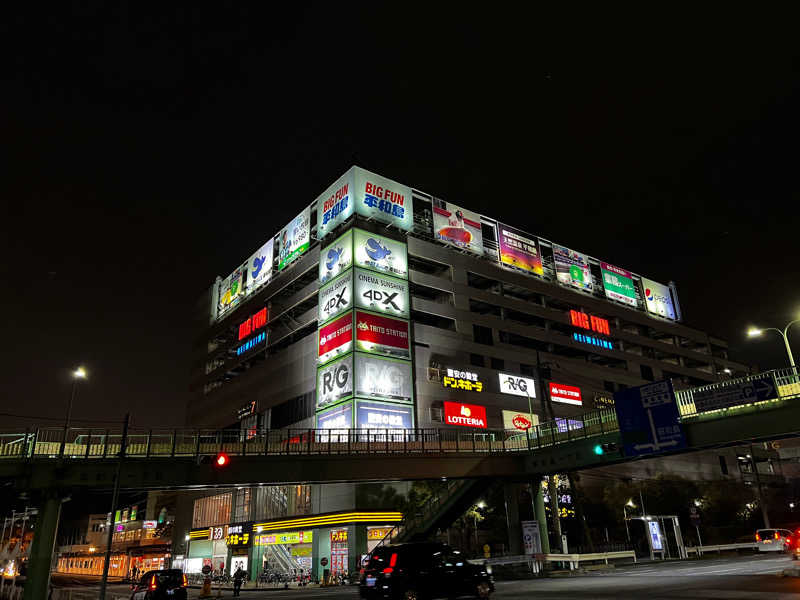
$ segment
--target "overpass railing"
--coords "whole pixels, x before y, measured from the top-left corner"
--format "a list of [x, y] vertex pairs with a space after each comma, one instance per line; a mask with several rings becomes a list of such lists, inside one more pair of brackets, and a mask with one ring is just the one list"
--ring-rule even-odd
[[[129, 429], [124, 454], [130, 458], [192, 457], [214, 455], [220, 452], [242, 456], [253, 455], [460, 454], [523, 452], [618, 431], [614, 409], [601, 409], [582, 415], [539, 424], [526, 431], [494, 430], [464, 430], [424, 428], [406, 429], [295, 429], [242, 431], [238, 430], [172, 429]], [[121, 451], [122, 437], [121, 429], [51, 428], [33, 428], [25, 432], [0, 433], [0, 458], [55, 459], [60, 458], [92, 460], [117, 457]]]

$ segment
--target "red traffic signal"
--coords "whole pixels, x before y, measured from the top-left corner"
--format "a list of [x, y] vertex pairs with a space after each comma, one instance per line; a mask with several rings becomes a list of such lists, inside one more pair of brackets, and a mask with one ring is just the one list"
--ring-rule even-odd
[[224, 468], [229, 464], [230, 460], [229, 455], [223, 452], [219, 452], [216, 456], [214, 463], [217, 468]]

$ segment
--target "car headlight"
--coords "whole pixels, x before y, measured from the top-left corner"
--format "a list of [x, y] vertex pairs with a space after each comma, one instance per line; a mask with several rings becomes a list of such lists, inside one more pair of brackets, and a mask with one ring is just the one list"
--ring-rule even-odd
[[490, 575], [492, 574], [492, 566], [488, 564], [485, 567], [486, 573]]

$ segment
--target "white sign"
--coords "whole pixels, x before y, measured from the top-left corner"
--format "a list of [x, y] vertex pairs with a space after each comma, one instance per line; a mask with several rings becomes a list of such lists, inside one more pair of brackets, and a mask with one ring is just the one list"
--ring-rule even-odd
[[652, 549], [656, 551], [662, 551], [663, 549], [662, 539], [659, 522], [655, 521], [648, 521], [649, 532]]
[[355, 302], [357, 307], [398, 317], [409, 318], [409, 292], [407, 280], [390, 277], [372, 271], [361, 269], [355, 269]]
[[272, 275], [273, 257], [274, 240], [270, 239], [248, 259], [246, 268], [247, 272], [246, 294], [251, 294], [259, 287], [269, 281]]
[[157, 525], [157, 521], [151, 520], [145, 520], [147, 521], [143, 521], [143, 523], [142, 528], [147, 530], [148, 529], [156, 529]]
[[538, 416], [534, 414], [526, 412], [503, 410], [502, 413], [504, 429], [509, 430], [527, 431], [529, 429], [539, 424]]
[[359, 429], [409, 429], [413, 428], [413, 407], [371, 402], [367, 402], [357, 401], [356, 424]]
[[355, 185], [354, 178], [354, 168], [351, 168], [319, 196], [316, 201], [317, 211], [317, 237], [321, 240], [332, 230], [352, 216], [354, 209], [354, 202], [353, 193]]
[[407, 278], [408, 270], [407, 251], [406, 244], [383, 236], [356, 229], [354, 229], [354, 259], [356, 266], [383, 272], [398, 277]]
[[435, 239], [450, 245], [467, 250], [475, 254], [481, 255], [484, 253], [483, 248], [481, 221], [480, 215], [448, 202], [437, 200], [432, 204], [433, 218], [433, 234]]
[[350, 429], [352, 422], [352, 401], [348, 401], [328, 410], [317, 414], [317, 429]]
[[309, 248], [310, 242], [310, 208], [306, 208], [294, 219], [285, 227], [281, 231], [278, 237], [278, 269], [281, 270], [297, 258]]
[[351, 266], [353, 262], [353, 239], [352, 230], [348, 230], [346, 233], [321, 250], [319, 265], [319, 281], [321, 284], [329, 281], [343, 272]]
[[651, 313], [675, 320], [676, 316], [674, 307], [670, 293], [670, 289], [662, 284], [646, 278], [642, 277], [641, 282], [647, 310]]
[[357, 353], [355, 360], [355, 369], [356, 377], [355, 392], [357, 396], [368, 398], [379, 398], [405, 402], [412, 402], [412, 371], [410, 362], [378, 357]]
[[353, 356], [349, 355], [318, 369], [317, 376], [317, 410], [322, 409], [352, 395], [353, 391]]
[[323, 286], [319, 289], [318, 302], [318, 321], [320, 325], [337, 316], [352, 307], [352, 295], [353, 291], [352, 278], [352, 272], [348, 272], [336, 278]]
[[535, 379], [504, 373], [498, 373], [499, 383], [501, 393], [509, 394], [518, 396], [536, 398], [535, 389]]
[[532, 520], [521, 521], [521, 525], [524, 549], [525, 554], [530, 556], [541, 553], [541, 541], [538, 521]]

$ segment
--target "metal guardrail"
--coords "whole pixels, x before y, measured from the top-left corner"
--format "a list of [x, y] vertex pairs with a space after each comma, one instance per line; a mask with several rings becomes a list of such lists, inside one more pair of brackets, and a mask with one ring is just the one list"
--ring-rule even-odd
[[[524, 452], [617, 431], [616, 415], [613, 410], [598, 410], [581, 416], [540, 424], [525, 432], [501, 430], [463, 431], [448, 429], [307, 429], [263, 430], [247, 435], [237, 430], [172, 429], [129, 429], [124, 453], [128, 458], [193, 457], [212, 455], [221, 452], [238, 456], [310, 455], [499, 453]], [[53, 459], [61, 458], [90, 460], [114, 458], [121, 453], [122, 431], [106, 429], [70, 428], [39, 428], [25, 432], [0, 433], [0, 458]]]
[[734, 543], [732, 544], [693, 546], [686, 546], [685, 549], [688, 554], [696, 554], [701, 555], [706, 552], [715, 552], [719, 553], [722, 551], [749, 549], [758, 550], [758, 543]]
[[532, 561], [533, 571], [538, 573], [546, 562], [560, 562], [568, 564], [570, 571], [578, 568], [581, 562], [602, 561], [606, 564], [611, 560], [631, 558], [636, 564], [636, 556], [634, 550], [625, 550], [627, 551], [608, 552], [581, 554], [536, 554], [530, 558]]

